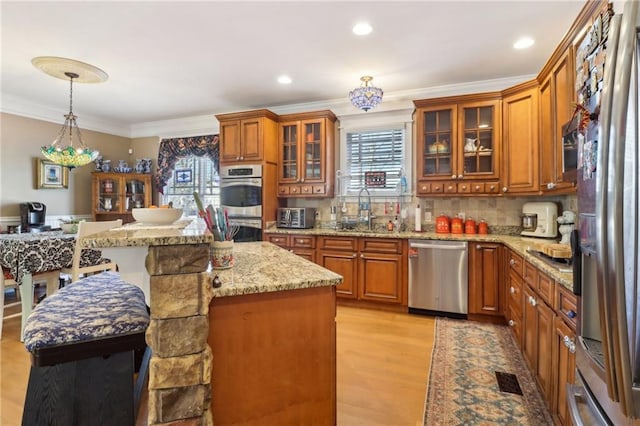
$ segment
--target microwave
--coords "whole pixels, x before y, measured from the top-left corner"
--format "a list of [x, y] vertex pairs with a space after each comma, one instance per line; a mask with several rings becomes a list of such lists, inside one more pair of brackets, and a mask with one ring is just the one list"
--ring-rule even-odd
[[302, 207], [298, 208], [290, 207], [288, 208], [278, 208], [277, 217], [277, 227], [282, 228], [291, 228], [300, 229], [313, 228], [315, 225], [315, 220], [316, 208], [304, 208]]

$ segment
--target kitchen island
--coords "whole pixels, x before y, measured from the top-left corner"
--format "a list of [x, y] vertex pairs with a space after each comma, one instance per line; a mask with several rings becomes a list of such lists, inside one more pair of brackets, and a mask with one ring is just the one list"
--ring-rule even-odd
[[[147, 259], [138, 259], [150, 276], [150, 298], [151, 322], [145, 337], [153, 352], [149, 368], [149, 425], [183, 421], [199, 424], [254, 423], [260, 419], [270, 423], [335, 424], [335, 286], [342, 281], [342, 277], [267, 242], [235, 244], [235, 266], [229, 270], [208, 271], [210, 234], [187, 227], [183, 229], [123, 229], [92, 235], [82, 240], [85, 248], [148, 247]], [[215, 289], [211, 285], [216, 273], [223, 285]]]

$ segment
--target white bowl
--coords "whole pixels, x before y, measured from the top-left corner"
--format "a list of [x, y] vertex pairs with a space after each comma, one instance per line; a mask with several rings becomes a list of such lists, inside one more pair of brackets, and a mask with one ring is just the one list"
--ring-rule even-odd
[[174, 222], [182, 216], [183, 210], [179, 208], [133, 208], [132, 213], [135, 220], [144, 224], [153, 225], [166, 225]]

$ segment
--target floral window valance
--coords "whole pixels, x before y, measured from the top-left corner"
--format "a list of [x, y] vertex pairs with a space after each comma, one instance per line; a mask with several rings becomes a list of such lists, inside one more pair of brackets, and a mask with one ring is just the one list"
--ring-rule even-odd
[[212, 160], [217, 170], [219, 159], [219, 137], [217, 134], [183, 138], [163, 139], [160, 144], [155, 179], [156, 187], [160, 193], [164, 193], [164, 188], [172, 175], [175, 164], [181, 157], [192, 156], [205, 156]]

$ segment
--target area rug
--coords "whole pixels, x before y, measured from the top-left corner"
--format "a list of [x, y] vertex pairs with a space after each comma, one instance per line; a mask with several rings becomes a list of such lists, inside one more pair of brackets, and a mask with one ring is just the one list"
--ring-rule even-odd
[[513, 337], [508, 327], [482, 323], [442, 318], [437, 318], [434, 344], [425, 404], [424, 426], [448, 425], [553, 425], [552, 420]]

